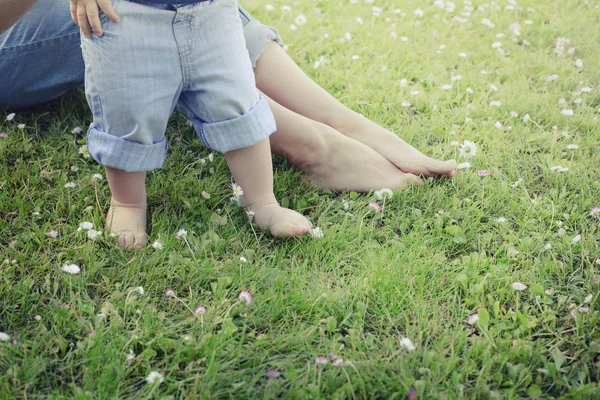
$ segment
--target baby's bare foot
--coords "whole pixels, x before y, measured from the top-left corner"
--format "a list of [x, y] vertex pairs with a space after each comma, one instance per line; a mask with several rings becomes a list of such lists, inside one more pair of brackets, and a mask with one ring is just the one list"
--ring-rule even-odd
[[273, 236], [281, 238], [288, 237], [297, 237], [309, 233], [312, 226], [308, 220], [300, 214], [292, 210], [281, 207], [276, 203], [268, 203], [270, 204], [258, 205], [254, 204], [246, 210], [254, 212], [254, 220], [261, 230], [270, 231]]
[[108, 211], [106, 221], [106, 229], [117, 236], [119, 245], [126, 249], [140, 249], [147, 243], [146, 228], [146, 203], [120, 203], [111, 197], [111, 205]]

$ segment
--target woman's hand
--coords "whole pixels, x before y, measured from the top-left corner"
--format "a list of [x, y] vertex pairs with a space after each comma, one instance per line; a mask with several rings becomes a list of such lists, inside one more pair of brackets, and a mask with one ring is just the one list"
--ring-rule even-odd
[[91, 38], [92, 34], [92, 30], [95, 35], [100, 36], [102, 35], [102, 29], [99, 16], [99, 8], [106, 14], [106, 16], [116, 23], [119, 23], [119, 18], [114, 9], [111, 0], [70, 0], [70, 10], [73, 21], [80, 27], [85, 37]]

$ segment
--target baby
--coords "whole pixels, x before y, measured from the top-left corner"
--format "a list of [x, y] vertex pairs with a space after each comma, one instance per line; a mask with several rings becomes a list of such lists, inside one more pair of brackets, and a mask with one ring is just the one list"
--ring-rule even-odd
[[123, 248], [141, 248], [146, 242], [146, 171], [162, 167], [167, 151], [167, 142], [164, 136], [168, 120], [175, 107], [191, 120], [200, 140], [212, 149], [223, 152], [234, 179], [243, 189], [242, 203], [246, 210], [254, 213], [254, 219], [260, 228], [277, 237], [299, 236], [309, 232], [312, 224], [301, 215], [278, 205], [273, 192], [273, 178], [269, 136], [276, 130], [274, 118], [264, 97], [258, 95], [237, 6], [237, 0], [186, 1], [181, 0], [71, 0], [71, 15], [82, 31], [82, 47], [85, 64], [85, 92], [94, 117], [87, 138], [88, 150], [94, 159], [105, 166], [107, 179], [112, 195], [110, 208], [107, 214], [107, 229], [116, 234]]

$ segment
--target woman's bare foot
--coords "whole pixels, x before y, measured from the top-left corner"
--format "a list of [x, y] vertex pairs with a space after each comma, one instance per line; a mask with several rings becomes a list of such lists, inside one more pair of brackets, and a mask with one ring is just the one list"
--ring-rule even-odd
[[318, 157], [316, 153], [312, 154], [314, 161], [302, 169], [307, 180], [323, 189], [328, 189], [336, 191], [342, 191], [347, 190], [359, 192], [367, 192], [384, 188], [399, 189], [411, 184], [421, 184], [420, 178], [413, 174], [403, 172], [374, 150], [352, 139], [347, 138], [331, 129], [330, 133], [323, 136], [325, 140], [322, 156]]
[[268, 99], [270, 107], [276, 118], [278, 130], [270, 137], [271, 149], [277, 154], [286, 157], [289, 162], [301, 171], [307, 180], [323, 189], [339, 191], [349, 190], [359, 192], [367, 192], [384, 188], [398, 189], [410, 183], [416, 183], [420, 181], [417, 176], [403, 172], [377, 152], [371, 148], [342, 134], [329, 126], [304, 117]]
[[310, 232], [312, 225], [307, 219], [297, 212], [281, 207], [276, 202], [264, 204], [253, 204], [245, 209], [254, 213], [254, 220], [261, 230], [268, 231], [275, 237], [281, 238], [301, 236]]
[[106, 230], [117, 236], [118, 242], [124, 249], [140, 249], [147, 243], [146, 228], [146, 203], [134, 203], [130, 204], [120, 203], [111, 197], [111, 205], [107, 213], [106, 222]]
[[428, 157], [393, 133], [357, 113], [353, 113], [355, 117], [346, 119], [345, 122], [337, 124], [336, 129], [351, 138], [360, 142], [373, 149], [392, 163], [398, 168], [405, 172], [426, 177], [441, 176], [446, 176], [451, 178], [454, 174], [457, 165], [455, 160], [441, 161]]

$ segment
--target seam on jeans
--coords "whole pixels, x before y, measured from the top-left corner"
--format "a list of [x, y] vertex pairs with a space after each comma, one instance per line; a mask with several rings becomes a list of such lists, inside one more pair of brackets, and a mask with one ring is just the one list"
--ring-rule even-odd
[[[89, 71], [87, 66], [88, 60], [84, 59], [86, 71], [85, 72], [89, 77], [91, 85], [94, 89], [95, 93], [91, 94], [91, 100], [92, 104], [89, 105], [93, 115], [95, 106], [94, 104], [94, 99], [97, 99], [97, 103], [99, 115], [100, 120], [102, 124], [102, 131], [106, 131], [106, 122], [104, 116], [102, 104], [102, 100], [100, 94], [97, 89], [98, 89], [94, 76], [93, 71]], [[85, 50], [81, 52], [85, 55]], [[85, 86], [85, 80], [84, 83]]]
[[238, 7], [238, 10], [240, 15], [244, 20], [245, 18], [245, 23], [243, 20], [243, 24], [245, 25], [250, 22], [253, 18], [251, 16], [246, 10], [241, 7]]
[[70, 36], [75, 35], [79, 36], [79, 32], [75, 32], [67, 34], [53, 37], [41, 40], [34, 41], [30, 42], [17, 44], [9, 46], [0, 47], [0, 51], [5, 50], [9, 50], [21, 47], [32, 46], [45, 42], [53, 40], [60, 40]]
[[[205, 122], [199, 118], [190, 106], [180, 97], [177, 102], [183, 104], [187, 110], [185, 113], [181, 112], [183, 114], [187, 117], [189, 117], [193, 124], [194, 119], [202, 122], [200, 125], [199, 132], [195, 125], [194, 126], [197, 135], [201, 141], [203, 145], [207, 146], [207, 147], [211, 148], [206, 139], [203, 128]], [[185, 115], [189, 112], [190, 115]]]

